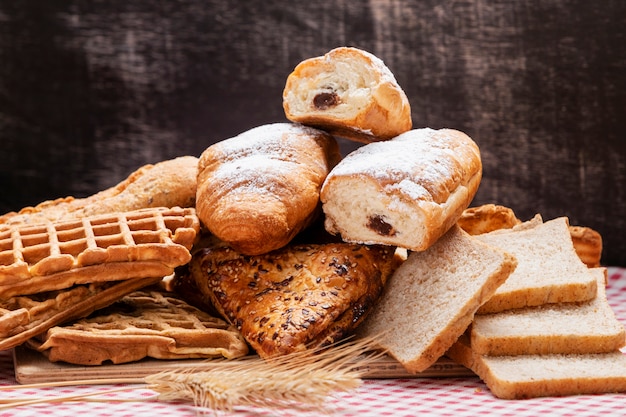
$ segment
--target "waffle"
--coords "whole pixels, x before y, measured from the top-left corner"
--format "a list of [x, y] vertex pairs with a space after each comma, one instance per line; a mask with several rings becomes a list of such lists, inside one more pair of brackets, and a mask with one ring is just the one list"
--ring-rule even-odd
[[91, 316], [68, 325], [51, 328], [46, 334], [41, 345], [35, 346], [33, 341], [29, 342], [30, 346], [45, 354], [52, 362], [60, 361], [83, 365], [99, 365], [106, 361], [110, 361], [116, 364], [135, 361], [148, 357], [159, 359], [207, 358], [220, 357], [232, 359], [244, 356], [248, 353], [248, 347], [239, 332], [223, 320], [212, 316], [188, 304], [175, 294], [152, 289], [133, 292], [107, 308], [96, 312]]
[[0, 302], [0, 350], [10, 349], [45, 331], [54, 326], [86, 316], [96, 310], [107, 306], [122, 297], [132, 292], [161, 280], [158, 276], [117, 282], [107, 282], [78, 285], [66, 290], [41, 293], [35, 295], [12, 297]]
[[175, 267], [187, 263], [191, 257], [189, 252], [199, 230], [199, 221], [193, 208], [176, 208], [142, 209], [128, 212], [94, 216], [71, 220], [0, 228], [0, 299], [63, 289], [78, 284], [150, 277], [162, 277], [172, 274]]

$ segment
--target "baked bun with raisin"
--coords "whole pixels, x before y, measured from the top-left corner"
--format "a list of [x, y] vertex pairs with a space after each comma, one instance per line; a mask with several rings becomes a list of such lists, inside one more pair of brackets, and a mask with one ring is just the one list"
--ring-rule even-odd
[[334, 135], [364, 143], [389, 139], [411, 129], [412, 125], [410, 105], [406, 95], [396, 80], [393, 74], [381, 59], [368, 52], [353, 47], [341, 47], [332, 50], [322, 56], [307, 59], [298, 64], [287, 79], [283, 94], [283, 107], [287, 118], [291, 121], [313, 126], [325, 130]]
[[415, 251], [424, 251], [454, 225], [473, 199], [482, 177], [482, 165], [478, 146], [470, 137], [459, 131], [451, 129], [436, 130], [425, 128], [411, 130], [390, 140], [367, 144], [348, 154], [330, 173], [323, 184], [320, 196], [325, 217], [325, 229], [331, 233], [340, 235], [344, 242], [391, 245]]

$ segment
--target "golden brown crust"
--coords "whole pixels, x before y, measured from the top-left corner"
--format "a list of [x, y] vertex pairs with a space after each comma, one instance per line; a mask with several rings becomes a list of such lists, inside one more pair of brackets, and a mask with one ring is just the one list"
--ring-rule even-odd
[[464, 230], [471, 235], [476, 235], [489, 232], [500, 229], [511, 228], [521, 223], [521, 220], [517, 218], [512, 209], [501, 205], [489, 204], [467, 208], [463, 213], [457, 223]]
[[144, 208], [165, 207], [195, 207], [197, 169], [198, 159], [192, 156], [185, 156], [153, 164], [144, 165], [132, 173], [124, 180], [112, 187], [85, 198], [66, 197], [43, 202], [34, 207], [25, 207], [17, 213], [13, 212], [0, 216], [0, 230], [3, 224], [10, 225], [29, 223], [33, 224], [48, 221], [57, 221], [101, 214], [130, 211]]
[[371, 247], [340, 243], [338, 244], [289, 246], [265, 255], [255, 256], [244, 256], [224, 246], [203, 249], [195, 254], [190, 264], [191, 274], [199, 290], [227, 319], [238, 327], [244, 337], [260, 356], [265, 358], [329, 344], [338, 341], [353, 330], [365, 317], [378, 298], [385, 282], [397, 265], [393, 247]]
[[319, 191], [327, 174], [340, 158], [338, 145], [335, 139], [326, 133], [312, 128], [290, 123], [278, 123], [257, 127], [232, 138], [216, 143], [205, 150], [200, 157], [196, 205], [199, 218], [210, 232], [243, 254], [252, 255], [262, 254], [285, 246], [298, 233], [311, 223], [319, 213]]
[[410, 104], [404, 92], [391, 72], [379, 58], [365, 51], [355, 48], [341, 47], [332, 50], [322, 56], [307, 59], [298, 64], [287, 79], [283, 94], [283, 105], [286, 116], [289, 120], [316, 127], [327, 131], [334, 135], [365, 143], [389, 139], [411, 129], [412, 125]]
[[175, 268], [188, 262], [191, 258], [190, 250], [195, 242], [200, 225], [194, 208], [151, 208], [107, 215], [92, 216], [78, 219], [31, 225], [19, 225], [0, 231], [0, 298], [64, 289], [76, 284], [134, 279], [142, 277], [162, 277], [172, 274]]
[[0, 301], [0, 327], [4, 330], [0, 336], [0, 350], [7, 350], [19, 345], [57, 325], [83, 317], [114, 302], [118, 299], [138, 289], [158, 282], [161, 277], [132, 279], [116, 282], [106, 282], [74, 286], [66, 290], [41, 293], [29, 296], [14, 297]]

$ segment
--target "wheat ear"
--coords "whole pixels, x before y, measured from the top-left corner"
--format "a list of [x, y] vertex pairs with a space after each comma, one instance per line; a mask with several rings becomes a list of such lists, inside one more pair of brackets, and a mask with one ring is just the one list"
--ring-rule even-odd
[[[255, 406], [275, 409], [288, 408], [309, 409], [324, 412], [328, 397], [335, 392], [344, 392], [360, 386], [371, 365], [386, 353], [376, 349], [375, 338], [346, 341], [323, 349], [305, 351], [263, 360], [258, 357], [240, 358], [235, 361], [216, 361], [220, 365], [209, 371], [168, 371], [144, 377], [142, 386], [156, 392], [155, 396], [122, 400], [131, 402], [155, 400], [168, 401], [181, 400], [192, 401], [197, 406], [217, 411], [233, 411], [236, 407]], [[43, 397], [28, 399], [3, 399], [0, 409], [48, 402], [91, 401], [111, 401], [100, 395], [129, 389], [125, 387], [108, 391], [57, 397]], [[132, 381], [111, 379], [107, 380], [89, 380], [1, 387], [6, 390], [87, 384], [121, 383]]]
[[361, 385], [363, 375], [371, 362], [383, 354], [373, 351], [373, 340], [363, 340], [343, 343], [328, 349], [299, 352], [271, 359], [256, 358], [237, 362], [230, 362], [215, 370], [199, 372], [169, 371], [152, 375], [145, 378], [148, 388], [159, 393], [159, 399], [163, 401], [185, 400], [192, 401], [197, 406], [218, 411], [232, 411], [237, 407], [254, 406], [268, 408], [313, 408], [322, 411], [331, 393], [355, 389]]

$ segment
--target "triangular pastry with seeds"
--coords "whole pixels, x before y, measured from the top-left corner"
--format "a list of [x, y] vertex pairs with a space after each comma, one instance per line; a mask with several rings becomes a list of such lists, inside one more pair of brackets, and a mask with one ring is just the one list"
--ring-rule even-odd
[[254, 350], [263, 358], [282, 355], [315, 347], [325, 346], [338, 341], [350, 333], [363, 320], [378, 298], [385, 282], [398, 262], [394, 247], [370, 246], [341, 243], [328, 244], [292, 245], [264, 255], [244, 256], [227, 247], [218, 245], [198, 251], [192, 259], [190, 266], [192, 281], [202, 295], [220, 311], [223, 316], [237, 327]]

